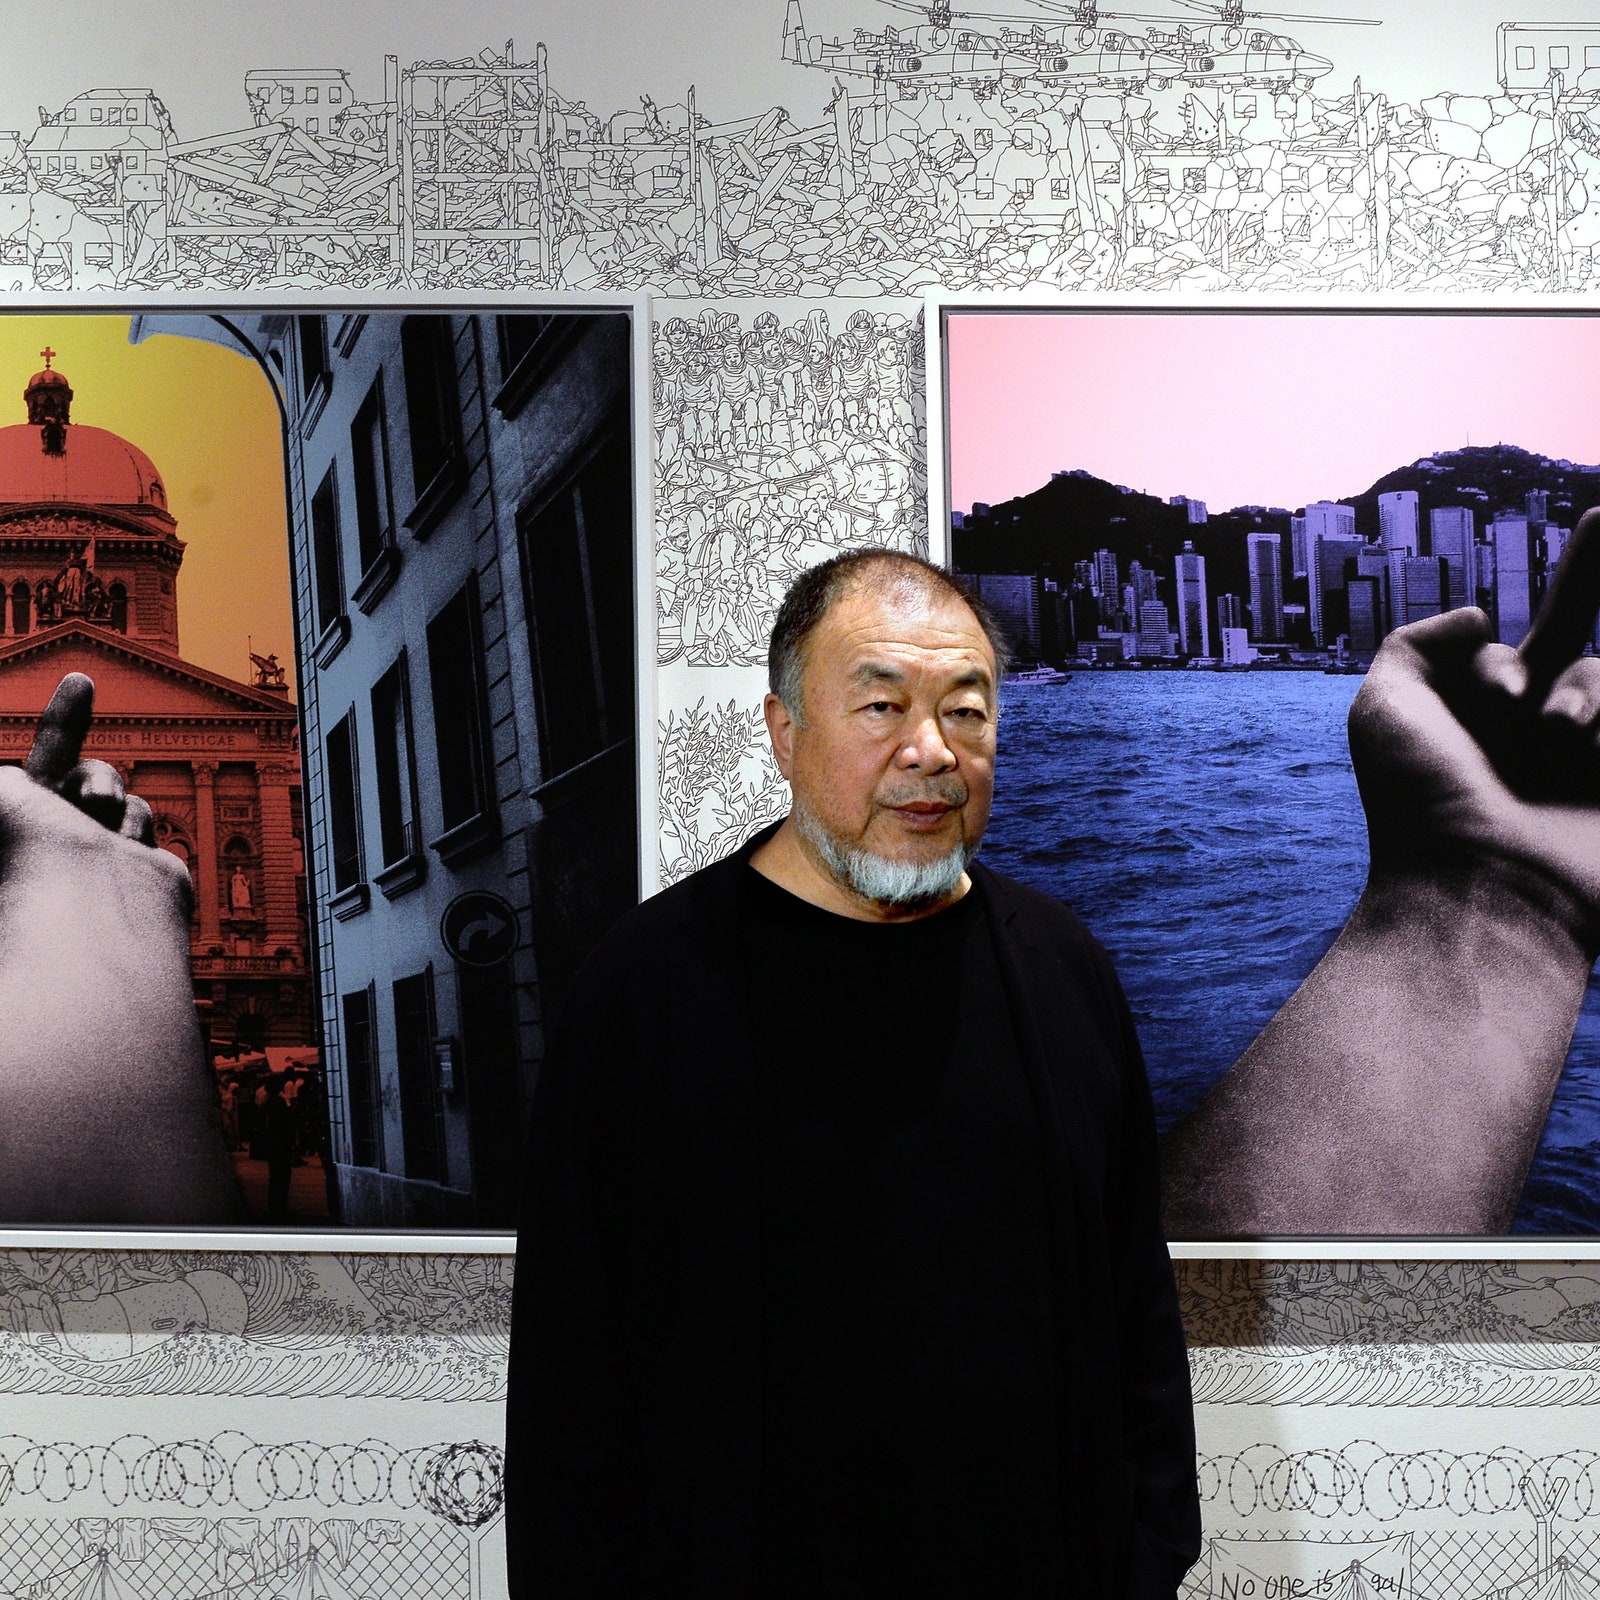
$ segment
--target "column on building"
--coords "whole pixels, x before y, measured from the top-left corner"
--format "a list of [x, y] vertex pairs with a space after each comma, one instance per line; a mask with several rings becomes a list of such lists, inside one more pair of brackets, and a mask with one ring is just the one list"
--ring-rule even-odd
[[256, 769], [259, 804], [263, 904], [260, 911], [266, 925], [265, 941], [267, 954], [275, 954], [280, 948], [296, 950], [300, 939], [296, 893], [296, 849], [290, 793], [296, 777], [296, 768], [284, 763], [261, 762]]
[[191, 865], [200, 914], [201, 943], [208, 946], [221, 941], [218, 853], [214, 786], [217, 772], [217, 762], [196, 761], [190, 763], [195, 796], [196, 814], [195, 858]]

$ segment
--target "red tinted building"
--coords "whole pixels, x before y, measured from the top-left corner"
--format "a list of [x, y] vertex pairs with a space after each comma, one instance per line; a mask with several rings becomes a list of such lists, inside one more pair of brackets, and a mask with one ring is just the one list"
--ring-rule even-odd
[[85, 753], [111, 763], [154, 811], [159, 843], [187, 861], [197, 890], [191, 945], [197, 1004], [215, 1046], [301, 1045], [311, 1040], [311, 1004], [296, 709], [274, 659], [258, 660], [255, 683], [240, 683], [181, 659], [176, 582], [184, 551], [159, 469], [138, 446], [106, 430], [71, 422], [72, 388], [48, 362], [26, 385], [27, 422], [0, 428], [0, 761], [18, 762], [26, 756], [36, 720], [64, 673], [84, 671], [96, 684], [95, 719]]

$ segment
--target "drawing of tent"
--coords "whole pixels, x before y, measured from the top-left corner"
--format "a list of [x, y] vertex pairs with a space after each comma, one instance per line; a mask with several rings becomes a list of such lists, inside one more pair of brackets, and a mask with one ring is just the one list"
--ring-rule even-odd
[[323, 1569], [320, 1554], [313, 1545], [300, 1567], [291, 1586], [284, 1589], [285, 1600], [363, 1600], [360, 1596], [335, 1579]]
[[1563, 1556], [1556, 1558], [1552, 1565], [1549, 1580], [1537, 1593], [1533, 1600], [1600, 1600], [1600, 1590], [1591, 1582], [1581, 1580], [1574, 1572], [1568, 1559]]
[[141, 1596], [137, 1594], [118, 1577], [112, 1566], [109, 1552], [101, 1551], [84, 1583], [71, 1593], [70, 1600], [141, 1600]]
[[1329, 1600], [1385, 1600], [1385, 1596], [1363, 1571], [1362, 1562], [1353, 1560], [1347, 1569], [1339, 1575], [1336, 1587], [1330, 1591]]

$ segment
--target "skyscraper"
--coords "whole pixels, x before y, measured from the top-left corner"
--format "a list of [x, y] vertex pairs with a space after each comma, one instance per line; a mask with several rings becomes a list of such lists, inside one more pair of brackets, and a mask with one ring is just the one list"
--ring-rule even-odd
[[1042, 618], [1044, 607], [1044, 580], [1041, 576], [1024, 574], [970, 574], [964, 579], [991, 609], [1019, 659], [1038, 660], [1042, 654]]
[[1298, 578], [1308, 576], [1310, 563], [1310, 553], [1307, 546], [1307, 524], [1305, 516], [1292, 516], [1291, 521], [1291, 556], [1292, 576]]
[[1225, 594], [1217, 597], [1216, 602], [1217, 625], [1219, 639], [1224, 630], [1242, 630], [1244, 626], [1244, 604], [1236, 594]]
[[1283, 639], [1283, 611], [1281, 543], [1278, 533], [1249, 533], [1247, 537], [1247, 558], [1250, 586], [1250, 602], [1257, 640], [1277, 642]]
[[1183, 552], [1176, 557], [1176, 595], [1181, 651], [1187, 655], [1210, 656], [1210, 633], [1204, 557], [1194, 552], [1192, 541], [1186, 541]]
[[1437, 557], [1405, 557], [1403, 562], [1404, 610], [1403, 622], [1410, 623], [1438, 615], [1446, 608], [1447, 580], [1445, 564]]
[[1419, 497], [1416, 491], [1403, 490], [1378, 495], [1378, 504], [1381, 541], [1388, 552], [1403, 549], [1411, 556], [1420, 553], [1419, 532]]
[[1354, 508], [1341, 503], [1315, 502], [1305, 506], [1306, 535], [1309, 553], [1314, 552], [1315, 541], [1319, 538], [1349, 540], [1356, 537]]
[[1502, 513], [1490, 524], [1489, 533], [1495, 562], [1494, 613], [1496, 636], [1501, 643], [1516, 646], [1522, 642], [1531, 624], [1533, 608], [1532, 567], [1528, 516]]
[[[1314, 642], [1319, 645], [1330, 644], [1346, 629], [1348, 618], [1345, 602], [1346, 563], [1353, 561], [1359, 551], [1366, 548], [1364, 542], [1354, 537], [1353, 531], [1347, 537], [1319, 537], [1312, 544], [1312, 562], [1309, 577], [1310, 622]], [[1353, 516], [1349, 525], [1353, 530]]]
[[1138, 634], [1138, 653], [1140, 657], [1166, 657], [1172, 653], [1170, 628], [1166, 604], [1153, 599], [1142, 601]]
[[1446, 610], [1475, 604], [1477, 587], [1474, 546], [1475, 531], [1473, 512], [1465, 506], [1437, 507], [1429, 512], [1431, 554], [1445, 561], [1448, 569]]
[[1350, 599], [1351, 648], [1360, 651], [1377, 648], [1389, 631], [1392, 608], [1390, 593], [1390, 563], [1393, 557], [1380, 545], [1361, 545], [1356, 552], [1353, 577], [1347, 572], [1347, 586], [1357, 580], [1371, 584], [1371, 645], [1357, 642], [1355, 608], [1357, 603], [1353, 594]]
[[1375, 576], [1353, 576], [1348, 578], [1345, 588], [1348, 622], [1347, 633], [1350, 650], [1359, 655], [1370, 655], [1376, 652], [1383, 634], [1382, 579]]
[[1114, 608], [1118, 601], [1121, 587], [1119, 579], [1118, 560], [1115, 551], [1103, 549], [1096, 552], [1094, 558], [1097, 589], [1101, 597], [1109, 598]]

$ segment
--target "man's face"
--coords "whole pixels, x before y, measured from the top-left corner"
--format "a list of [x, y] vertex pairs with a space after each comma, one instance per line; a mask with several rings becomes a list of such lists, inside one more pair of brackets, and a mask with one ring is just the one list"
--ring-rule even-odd
[[775, 703], [774, 744], [780, 769], [791, 784], [796, 810], [843, 851], [863, 850], [897, 864], [917, 866], [941, 860], [961, 848], [975, 849], [987, 823], [992, 802], [996, 721], [995, 661], [989, 642], [969, 608], [953, 596], [904, 582], [883, 588], [868, 582], [837, 602], [810, 635], [803, 685], [803, 722], [793, 722]]

